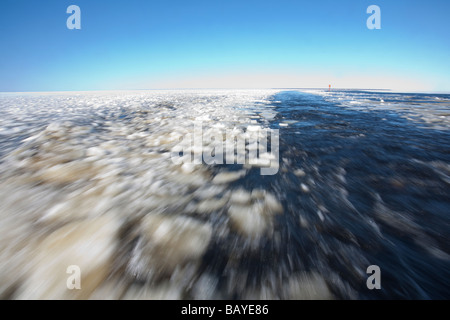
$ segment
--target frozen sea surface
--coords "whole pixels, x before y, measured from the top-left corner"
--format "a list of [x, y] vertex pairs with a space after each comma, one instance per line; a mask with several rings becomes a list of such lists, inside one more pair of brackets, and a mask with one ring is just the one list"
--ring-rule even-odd
[[[450, 96], [441, 94], [407, 94], [371, 91], [271, 90], [168, 90], [158, 91], [0, 94], [0, 297], [4, 299], [412, 299], [450, 299], [450, 190]], [[264, 130], [279, 129], [279, 171], [274, 175], [261, 175], [261, 163], [227, 164], [174, 163], [170, 157], [181, 145], [194, 153], [196, 146], [182, 145], [196, 134], [194, 126], [199, 123], [206, 134], [228, 143], [226, 131], [231, 130], [246, 141]], [[74, 265], [82, 269], [81, 290], [67, 290], [68, 267]], [[366, 285], [369, 265], [379, 265], [382, 290], [369, 290]], [[237, 156], [245, 158], [254, 146], [248, 142]], [[201, 150], [213, 150], [213, 141], [202, 141]], [[274, 161], [268, 156], [262, 160]]]

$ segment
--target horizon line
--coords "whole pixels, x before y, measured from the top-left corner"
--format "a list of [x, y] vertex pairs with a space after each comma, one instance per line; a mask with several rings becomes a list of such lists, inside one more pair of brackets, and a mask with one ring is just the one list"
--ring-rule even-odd
[[331, 87], [331, 91], [326, 87], [272, 87], [250, 88], [224, 88], [216, 87], [218, 88], [205, 87], [179, 88], [173, 87], [175, 88], [157, 88], [125, 89], [98, 89], [76, 90], [64, 90], [42, 91], [0, 91], [0, 94], [18, 94], [61, 93], [84, 93], [107, 92], [148, 91], [185, 90], [187, 91], [192, 90], [322, 90], [327, 92], [356, 90], [359, 91], [375, 91], [395, 93], [409, 93], [432, 94], [450, 94], [450, 91], [438, 91], [426, 90], [422, 91], [418, 90], [411, 91], [382, 88], [335, 88]]
[[[123, 91], [146, 91], [169, 90], [327, 90], [328, 92], [329, 88], [327, 87], [264, 87], [256, 88], [252, 87], [244, 88], [235, 87], [237, 88], [219, 87], [192, 87], [188, 88], [182, 87], [174, 87], [172, 88], [151, 88], [129, 89], [97, 89], [75, 90], [53, 90], [45, 91], [47, 90], [37, 91], [0, 91], [0, 93], [39, 93], [68, 92], [100, 92]], [[365, 90], [388, 91], [393, 91], [392, 89], [380, 88], [335, 88], [331, 87], [331, 91], [336, 90]]]

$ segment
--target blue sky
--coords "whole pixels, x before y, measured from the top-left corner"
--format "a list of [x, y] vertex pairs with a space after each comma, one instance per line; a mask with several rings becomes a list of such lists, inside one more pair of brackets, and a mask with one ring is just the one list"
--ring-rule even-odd
[[[1, 0], [0, 5], [0, 91], [51, 91], [223, 87], [227, 88], [284, 87], [326, 87], [331, 83], [333, 87], [352, 88], [384, 88], [402, 91], [450, 91], [450, 1], [446, 0], [333, 0], [302, 1], [228, 0], [189, 1], [145, 0], [110, 1], [104, 0]], [[367, 7], [373, 3], [381, 8], [381, 30], [370, 30], [366, 27]], [[81, 30], [70, 30], [66, 28], [67, 7], [74, 4], [81, 8]]]

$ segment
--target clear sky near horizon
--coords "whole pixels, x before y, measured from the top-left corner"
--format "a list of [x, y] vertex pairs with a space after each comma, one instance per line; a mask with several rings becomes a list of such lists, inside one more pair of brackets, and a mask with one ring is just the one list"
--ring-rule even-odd
[[[403, 91], [450, 91], [450, 0], [326, 0], [308, 1], [264, 0], [190, 1], [136, 0], [118, 1], [96, 0], [1, 0], [0, 5], [0, 91], [58, 91], [177, 88], [275, 88], [314, 87], [365, 88], [379, 88]], [[67, 7], [73, 4], [81, 8], [81, 30], [70, 30], [66, 27]], [[381, 30], [369, 30], [366, 25], [368, 5], [377, 4], [381, 9]]]

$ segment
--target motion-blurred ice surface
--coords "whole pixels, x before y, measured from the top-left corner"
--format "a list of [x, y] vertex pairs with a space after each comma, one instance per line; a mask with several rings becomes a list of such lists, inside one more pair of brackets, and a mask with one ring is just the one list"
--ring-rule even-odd
[[[450, 227], [450, 153], [449, 96], [346, 91], [305, 93], [274, 90], [187, 90], [86, 93], [3, 94], [0, 98], [0, 298], [7, 299], [297, 299], [450, 298], [450, 247], [448, 242]], [[225, 129], [234, 129], [246, 139], [257, 129], [280, 129], [280, 171], [274, 176], [261, 176], [260, 166], [247, 163], [230, 165], [176, 164], [170, 157], [182, 138], [193, 135], [194, 124], [201, 122], [205, 133], [225, 138]], [[369, 290], [366, 285], [368, 265], [378, 265], [381, 270], [382, 290]], [[81, 273], [81, 289], [67, 289], [67, 266], [79, 266]], [[206, 140], [202, 147], [211, 148]], [[244, 153], [253, 147], [247, 144]]]

